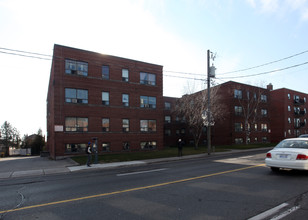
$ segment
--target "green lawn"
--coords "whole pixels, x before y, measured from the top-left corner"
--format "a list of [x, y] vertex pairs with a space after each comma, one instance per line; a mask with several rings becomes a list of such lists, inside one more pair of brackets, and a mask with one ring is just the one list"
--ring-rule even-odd
[[[178, 150], [176, 147], [169, 147], [159, 151], [148, 151], [134, 152], [112, 153], [108, 153], [98, 156], [98, 162], [101, 163], [119, 162], [126, 161], [140, 160], [151, 159], [171, 157], [177, 156]], [[249, 145], [237, 145], [219, 146], [213, 147], [213, 151], [218, 152], [228, 151], [234, 149], [250, 149], [268, 147], [273, 147], [275, 144], [253, 144]], [[194, 149], [194, 147], [183, 147], [183, 155], [190, 155], [207, 153], [207, 146], [201, 146], [197, 149]], [[71, 158], [79, 164], [85, 164], [88, 156], [77, 156]], [[94, 162], [94, 155], [91, 156]]]

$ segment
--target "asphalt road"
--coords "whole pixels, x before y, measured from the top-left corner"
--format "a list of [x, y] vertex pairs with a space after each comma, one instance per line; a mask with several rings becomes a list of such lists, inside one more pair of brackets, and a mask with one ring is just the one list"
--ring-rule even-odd
[[0, 180], [0, 219], [94, 219], [250, 219], [306, 219], [308, 212], [307, 198], [308, 184], [308, 172], [284, 171], [277, 174], [270, 171], [270, 169], [264, 166], [264, 153], [246, 153], [170, 162], [158, 163], [142, 166], [90, 171], [24, 178]]

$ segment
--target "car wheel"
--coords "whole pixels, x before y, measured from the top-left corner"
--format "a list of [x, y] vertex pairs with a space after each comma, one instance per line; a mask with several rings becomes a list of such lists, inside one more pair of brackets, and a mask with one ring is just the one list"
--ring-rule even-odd
[[274, 172], [278, 172], [279, 170], [279, 168], [275, 167], [271, 167], [271, 170]]

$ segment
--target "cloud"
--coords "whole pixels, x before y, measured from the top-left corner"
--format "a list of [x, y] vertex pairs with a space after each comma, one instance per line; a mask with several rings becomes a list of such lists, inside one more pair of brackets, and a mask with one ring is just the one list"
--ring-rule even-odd
[[290, 16], [294, 16], [294, 13], [298, 15], [298, 20], [300, 21], [304, 21], [304, 22], [308, 21], [308, 0], [246, 0], [249, 6], [261, 13], [265, 14], [274, 15], [278, 17], [280, 19], [285, 18]]

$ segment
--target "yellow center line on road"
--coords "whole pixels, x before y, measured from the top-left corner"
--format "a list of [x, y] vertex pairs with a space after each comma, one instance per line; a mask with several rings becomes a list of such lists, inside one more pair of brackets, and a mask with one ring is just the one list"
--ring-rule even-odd
[[22, 207], [14, 209], [0, 211], [0, 214], [5, 213], [13, 212], [30, 209], [48, 206], [66, 203], [77, 201], [85, 200], [95, 198], [118, 194], [146, 189], [154, 188], [167, 185], [184, 182], [200, 179], [219, 175], [236, 172], [239, 171], [250, 169], [266, 165], [264, 164], [257, 164], [259, 165], [255, 165], [237, 169], [229, 170], [211, 174], [208, 174], [200, 176], [183, 179], [167, 182], [151, 185], [122, 190], [112, 192], [93, 195], [82, 197], [72, 199], [56, 201], [55, 202], [45, 203], [29, 206]]

